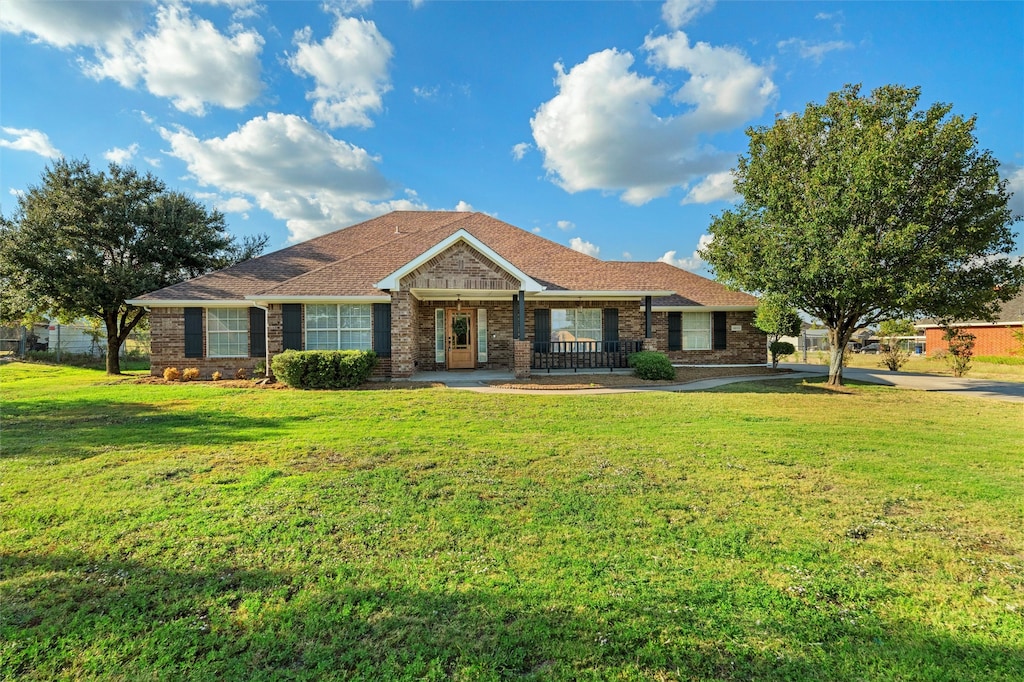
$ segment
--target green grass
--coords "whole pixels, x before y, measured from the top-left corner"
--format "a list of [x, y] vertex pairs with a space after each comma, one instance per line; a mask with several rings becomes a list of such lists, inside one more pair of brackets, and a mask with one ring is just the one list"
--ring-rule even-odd
[[112, 381], [97, 371], [13, 363], [0, 367], [0, 677], [7, 679], [230, 679], [1019, 680], [1024, 666], [1024, 469], [1021, 405], [865, 386], [838, 393], [796, 380], [735, 384], [714, 392], [601, 396], [483, 395], [443, 389], [335, 392], [228, 389], [209, 383], [161, 385]]

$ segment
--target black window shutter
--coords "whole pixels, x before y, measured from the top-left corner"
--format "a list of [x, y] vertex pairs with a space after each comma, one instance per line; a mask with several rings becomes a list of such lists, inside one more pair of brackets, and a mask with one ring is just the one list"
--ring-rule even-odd
[[252, 307], [249, 310], [249, 327], [250, 349], [250, 357], [263, 358], [266, 354], [266, 329], [265, 312], [262, 308]]
[[727, 347], [726, 334], [727, 336], [726, 312], [717, 311], [712, 313], [713, 318], [712, 335], [713, 341], [712, 345], [714, 350], [725, 350]]
[[682, 350], [682, 312], [668, 312], [668, 351], [678, 351]]
[[540, 352], [547, 352], [550, 348], [546, 345], [550, 342], [551, 330], [551, 315], [549, 309], [537, 308], [534, 310], [535, 324], [535, 351]]
[[617, 308], [605, 308], [603, 311], [603, 334], [604, 350], [613, 352], [618, 350], [619, 332], [619, 317]]
[[186, 358], [201, 358], [203, 355], [203, 309], [196, 307], [188, 307], [184, 309], [184, 354]]
[[302, 350], [301, 304], [282, 304], [282, 336], [283, 350]]
[[374, 303], [372, 308], [373, 312], [373, 349], [379, 357], [391, 357], [391, 305], [388, 303]]

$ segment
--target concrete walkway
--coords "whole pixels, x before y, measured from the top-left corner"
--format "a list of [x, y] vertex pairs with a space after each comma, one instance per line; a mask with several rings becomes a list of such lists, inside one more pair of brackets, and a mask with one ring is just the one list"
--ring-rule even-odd
[[[610, 395], [637, 392], [678, 392], [701, 391], [738, 382], [800, 379], [810, 376], [828, 375], [828, 366], [805, 364], [781, 364], [780, 367], [793, 370], [794, 374], [741, 376], [710, 379], [683, 384], [614, 388], [574, 389], [513, 389], [488, 386], [489, 381], [513, 380], [512, 373], [497, 371], [450, 372], [421, 372], [414, 375], [411, 380], [443, 383], [450, 388], [484, 393], [509, 394], [576, 395], [583, 393], [589, 395]], [[845, 368], [843, 378], [895, 387], [1024, 403], [1024, 382], [1002, 382], [983, 379], [955, 378], [936, 375], [855, 368]]]
[[[966, 378], [956, 378], [931, 374], [900, 372], [894, 372], [883, 369], [869, 369], [848, 367], [843, 370], [844, 379], [848, 379], [909, 389], [1019, 402], [1024, 402], [1024, 382], [993, 381], [988, 379]], [[828, 367], [823, 365], [798, 364], [781, 364], [779, 366], [803, 373], [828, 376]]]

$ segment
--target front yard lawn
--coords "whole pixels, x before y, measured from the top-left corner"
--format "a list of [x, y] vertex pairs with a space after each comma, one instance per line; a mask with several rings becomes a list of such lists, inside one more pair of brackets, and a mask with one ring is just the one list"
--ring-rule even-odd
[[117, 381], [91, 370], [11, 363], [0, 368], [0, 679], [250, 679], [1019, 680], [1024, 669], [1024, 468], [1021, 405], [867, 386], [836, 392], [795, 380], [736, 384], [708, 393], [600, 395], [483, 395], [444, 389], [326, 392], [221, 388], [212, 383], [164, 385]]

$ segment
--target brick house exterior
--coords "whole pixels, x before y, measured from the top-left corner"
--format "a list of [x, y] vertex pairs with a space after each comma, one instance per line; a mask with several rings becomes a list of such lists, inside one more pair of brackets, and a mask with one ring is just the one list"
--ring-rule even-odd
[[624, 366], [628, 354], [642, 348], [663, 351], [677, 364], [763, 364], [766, 360], [765, 335], [753, 326], [754, 297], [730, 290], [713, 281], [663, 263], [600, 261], [480, 213], [426, 212], [391, 213], [231, 267], [138, 297], [128, 303], [150, 309], [152, 337], [152, 373], [159, 376], [166, 367], [197, 367], [204, 378], [216, 371], [231, 377], [240, 369], [250, 374], [285, 349], [372, 348], [381, 358], [375, 373], [380, 377], [407, 378], [417, 371], [464, 369], [506, 369], [522, 376], [549, 366], [600, 368]]
[[[1024, 291], [1016, 297], [1002, 304], [996, 320], [992, 322], [977, 320], [958, 322], [954, 326], [959, 327], [975, 336], [974, 356], [1008, 356], [1022, 352], [1021, 342], [1013, 335], [1024, 333]], [[943, 337], [943, 329], [933, 320], [925, 320], [915, 326], [924, 330], [927, 353], [931, 355], [942, 353], [949, 348]]]

